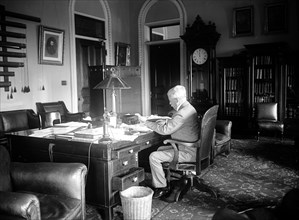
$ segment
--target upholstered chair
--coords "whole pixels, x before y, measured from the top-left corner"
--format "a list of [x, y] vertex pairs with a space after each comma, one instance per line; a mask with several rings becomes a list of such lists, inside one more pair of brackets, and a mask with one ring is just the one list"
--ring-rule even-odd
[[56, 102], [47, 102], [43, 103], [39, 102], [36, 103], [37, 113], [39, 114], [43, 114], [49, 112], [59, 112], [61, 117], [61, 122], [63, 123], [73, 121], [83, 121], [81, 120], [85, 117], [85, 113], [83, 112], [71, 113], [67, 108], [64, 102], [62, 101], [58, 101]]
[[32, 219], [36, 220], [43, 219], [55, 220], [53, 219], [67, 220], [76, 219], [85, 220], [85, 184], [87, 169], [85, 165], [80, 163], [53, 163], [49, 162], [31, 163], [27, 163], [11, 162], [9, 154], [5, 147], [0, 146], [0, 219]]
[[56, 111], [52, 112], [48, 112], [42, 113], [39, 114], [41, 123], [41, 127], [44, 128], [46, 128], [54, 126], [56, 124], [62, 123], [61, 122], [61, 117], [60, 112]]
[[278, 132], [280, 133], [281, 139], [283, 139], [284, 129], [284, 124], [283, 122], [278, 120], [278, 104], [276, 103], [258, 103], [256, 107], [257, 111], [257, 140], [259, 140], [259, 138], [261, 131]]
[[212, 151], [213, 155], [212, 158], [213, 158], [219, 154], [223, 155], [227, 155], [230, 153], [231, 145], [231, 137], [232, 121], [228, 120], [218, 120], [216, 121], [215, 132], [216, 132], [215, 139], [215, 144]]

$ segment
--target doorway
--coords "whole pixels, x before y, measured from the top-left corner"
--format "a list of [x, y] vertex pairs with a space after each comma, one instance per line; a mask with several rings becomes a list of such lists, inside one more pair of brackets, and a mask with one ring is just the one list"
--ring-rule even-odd
[[[85, 113], [93, 117], [93, 115], [90, 115], [92, 106], [104, 106], [104, 98], [102, 92], [98, 91], [93, 91], [91, 85], [89, 81], [90, 76], [92, 73], [92, 78], [99, 80], [103, 79], [102, 71], [97, 71], [102, 64], [105, 63], [105, 46], [102, 42], [83, 39], [76, 38], [76, 52], [77, 70], [78, 106], [78, 110]], [[91, 96], [94, 92], [97, 92], [99, 97], [96, 99], [92, 99]], [[100, 115], [103, 112], [98, 111]], [[98, 103], [90, 103], [95, 101]], [[99, 76], [94, 75], [99, 73]]]
[[151, 114], [163, 115], [167, 115], [171, 109], [168, 99], [167, 94], [168, 90], [174, 86], [180, 84], [180, 42], [175, 43], [161, 44], [149, 46], [150, 56], [150, 78], [151, 100]]

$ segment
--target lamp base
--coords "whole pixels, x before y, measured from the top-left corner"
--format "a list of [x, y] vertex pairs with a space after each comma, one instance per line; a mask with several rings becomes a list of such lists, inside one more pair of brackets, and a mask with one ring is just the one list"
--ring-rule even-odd
[[103, 136], [102, 138], [98, 140], [98, 143], [103, 142], [112, 141], [112, 139], [108, 136]]

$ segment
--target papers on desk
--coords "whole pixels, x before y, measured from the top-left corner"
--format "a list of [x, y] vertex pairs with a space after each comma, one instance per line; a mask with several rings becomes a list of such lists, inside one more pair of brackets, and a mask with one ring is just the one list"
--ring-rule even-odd
[[51, 128], [43, 129], [34, 131], [33, 133], [28, 136], [37, 137], [45, 137], [49, 136], [53, 134], [53, 131], [52, 126]]
[[146, 133], [152, 131], [151, 129], [146, 126], [146, 125], [142, 123], [138, 124], [128, 125], [124, 123], [123, 122], [120, 126], [120, 128], [122, 128], [126, 130], [133, 131], [132, 133], [134, 133], [135, 130], [135, 132]]
[[82, 138], [93, 139], [99, 138], [103, 136], [103, 127], [99, 127], [97, 128], [85, 129], [77, 131], [74, 132], [74, 137]]
[[65, 123], [55, 124], [54, 127], [67, 127], [76, 128], [80, 128], [87, 127], [88, 125], [88, 123], [82, 122], [67, 122]]
[[76, 130], [84, 128], [85, 128], [89, 125], [87, 123], [79, 122], [69, 122], [65, 123], [57, 124], [55, 126], [44, 129], [34, 131], [30, 136], [35, 137], [46, 137], [52, 135], [61, 135], [68, 134], [75, 131]]
[[[62, 139], [77, 141], [91, 142], [95, 142], [103, 137], [103, 127], [91, 128], [87, 128], [88, 124], [80, 122], [70, 122], [66, 123], [58, 124], [52, 127], [40, 130], [37, 130], [29, 136], [36, 137], [41, 137], [55, 136], [55, 138]], [[122, 124], [119, 128], [108, 127], [108, 134], [110, 138], [114, 141], [133, 141], [141, 135], [153, 131], [148, 128], [143, 124], [138, 124], [132, 125]]]

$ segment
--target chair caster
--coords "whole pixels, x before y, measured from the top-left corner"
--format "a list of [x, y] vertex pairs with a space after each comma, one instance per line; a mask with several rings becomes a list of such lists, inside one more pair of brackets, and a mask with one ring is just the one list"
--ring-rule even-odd
[[163, 198], [163, 202], [164, 201], [171, 203], [176, 202], [181, 200], [186, 193], [187, 193], [191, 186], [190, 181], [188, 178], [184, 178], [184, 177], [177, 181], [173, 181], [173, 186], [170, 188], [172, 188], [169, 194], [168, 194]]

